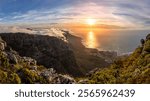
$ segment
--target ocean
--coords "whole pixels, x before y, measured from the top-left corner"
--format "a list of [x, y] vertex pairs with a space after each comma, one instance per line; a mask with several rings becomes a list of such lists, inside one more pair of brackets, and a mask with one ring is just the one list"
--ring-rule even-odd
[[133, 51], [140, 45], [140, 41], [143, 37], [144, 40], [147, 34], [148, 35], [150, 32], [150, 30], [97, 30], [97, 29], [95, 30], [91, 29], [87, 30], [78, 28], [79, 29], [75, 29], [71, 30], [74, 32], [73, 34], [82, 38], [84, 40], [82, 40], [84, 45], [89, 48], [96, 48], [100, 50], [111, 51], [115, 51], [119, 54], [124, 54], [129, 53]]

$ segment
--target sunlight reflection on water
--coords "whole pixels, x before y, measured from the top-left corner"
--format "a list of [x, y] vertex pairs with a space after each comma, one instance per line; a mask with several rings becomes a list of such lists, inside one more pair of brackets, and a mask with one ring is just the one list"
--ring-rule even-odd
[[107, 30], [103, 30], [91, 28], [86, 29], [78, 28], [79, 29], [74, 29], [75, 33], [74, 35], [76, 35], [82, 38], [83, 40], [83, 44], [88, 48], [96, 48], [100, 50], [115, 51], [117, 51], [119, 53], [126, 53], [131, 52], [137, 48], [140, 44], [140, 41], [141, 39], [146, 37], [146, 36], [150, 31], [150, 30], [109, 30], [111, 29]]
[[96, 39], [96, 38], [95, 34], [92, 30], [88, 32], [86, 42], [86, 46], [89, 48], [96, 48], [96, 42], [97, 44]]

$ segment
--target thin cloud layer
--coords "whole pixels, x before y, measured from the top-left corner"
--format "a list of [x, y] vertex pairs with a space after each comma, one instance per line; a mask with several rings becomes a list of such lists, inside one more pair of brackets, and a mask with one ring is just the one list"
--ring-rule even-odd
[[150, 25], [150, 10], [149, 12], [150, 7], [150, 5], [149, 7], [150, 1], [148, 0], [59, 0], [61, 1], [55, 0], [0, 0], [0, 22], [3, 23], [37, 23], [41, 22], [50, 23], [84, 23], [85, 19], [90, 18], [94, 18], [96, 19], [98, 24], [108, 24], [120, 26], [124, 27], [128, 26], [135, 27], [139, 27], [144, 28]]

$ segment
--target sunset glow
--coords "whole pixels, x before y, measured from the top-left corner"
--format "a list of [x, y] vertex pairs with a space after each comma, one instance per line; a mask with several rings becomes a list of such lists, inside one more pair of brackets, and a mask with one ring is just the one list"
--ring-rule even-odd
[[96, 20], [91, 18], [87, 19], [87, 24], [91, 26], [95, 25], [96, 24]]
[[[43, 89], [38, 86], [34, 87], [16, 87], [8, 91], [9, 87], [5, 87], [6, 89], [1, 90], [2, 94], [1, 100], [8, 101], [11, 99], [18, 100], [31, 99], [37, 99], [42, 100], [49, 99], [55, 101], [58, 99], [62, 99], [62, 101], [71, 100], [75, 99], [77, 101], [82, 100], [95, 100], [95, 101], [103, 99], [107, 100], [113, 99], [124, 100], [128, 98], [132, 101], [137, 98], [133, 95], [136, 95], [139, 99], [138, 93], [137, 87], [132, 88], [127, 86], [112, 86], [108, 88], [105, 86], [97, 86], [97, 84], [146, 84], [150, 83], [150, 0], [0, 0], [0, 84], [55, 84], [96, 84], [92, 87], [86, 86], [72, 87], [74, 86], [64, 86], [58, 87], [54, 85]], [[143, 94], [148, 95], [148, 91], [144, 89], [141, 93], [143, 93], [142, 100], [147, 99]], [[3, 92], [7, 94], [4, 96]]]

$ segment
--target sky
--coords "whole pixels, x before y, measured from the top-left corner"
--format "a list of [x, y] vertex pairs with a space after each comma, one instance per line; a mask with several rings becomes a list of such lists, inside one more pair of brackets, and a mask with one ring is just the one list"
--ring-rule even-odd
[[5, 24], [14, 23], [85, 23], [85, 19], [91, 18], [96, 19], [97, 24], [99, 24], [105, 26], [109, 25], [110, 26], [117, 26], [116, 28], [122, 27], [141, 28], [148, 28], [150, 24], [150, 8], [149, 3], [150, 5], [150, 0], [0, 0], [0, 24], [7, 23]]

